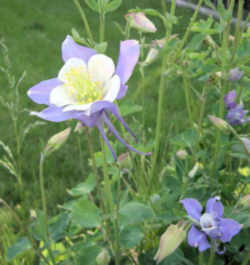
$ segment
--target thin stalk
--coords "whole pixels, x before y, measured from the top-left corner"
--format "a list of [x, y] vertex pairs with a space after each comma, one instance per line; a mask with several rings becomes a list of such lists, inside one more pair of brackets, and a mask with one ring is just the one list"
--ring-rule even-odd
[[[44, 184], [44, 176], [43, 169], [45, 158], [46, 157], [44, 153], [41, 153], [39, 167], [39, 174], [40, 186], [42, 201], [42, 205], [43, 211], [45, 215], [46, 236], [47, 243], [48, 241], [49, 243], [49, 237], [48, 222], [47, 207], [46, 202], [46, 198]], [[55, 259], [49, 244], [48, 242], [48, 248], [47, 246], [49, 256], [50, 256], [51, 261], [53, 265], [56, 265]]]
[[100, 39], [99, 40], [101, 44], [104, 40], [105, 36], [105, 19], [104, 4], [103, 0], [99, 0], [98, 2], [99, 6], [99, 19], [100, 23], [99, 28], [99, 32], [100, 36], [99, 37]]
[[250, 251], [244, 260], [243, 259], [242, 265], [247, 265], [250, 260]]
[[[150, 183], [152, 183], [155, 175], [156, 173], [156, 167], [159, 154], [160, 145], [161, 141], [162, 129], [162, 120], [164, 105], [164, 93], [167, 86], [166, 85], [165, 78], [166, 78], [164, 73], [167, 65], [167, 56], [169, 55], [164, 55], [162, 60], [161, 71], [160, 85], [159, 89], [158, 102], [157, 116], [156, 131], [154, 146], [154, 152], [152, 158], [152, 167], [150, 177]], [[171, 4], [171, 15], [173, 16], [175, 15], [176, 1], [177, 0], [173, 0]], [[166, 32], [166, 39], [168, 39], [172, 32], [172, 24]]]
[[210, 251], [210, 255], [208, 265], [213, 265], [215, 256], [215, 250], [214, 241], [211, 245]]
[[200, 252], [199, 255], [199, 265], [204, 265], [204, 259], [203, 252]]
[[161, 3], [164, 16], [165, 15], [167, 11], [166, 0], [161, 0]]
[[86, 31], [89, 39], [91, 43], [91, 46], [94, 46], [94, 39], [92, 33], [90, 29], [86, 15], [83, 8], [81, 6], [79, 2], [79, 0], [73, 0], [74, 3], [76, 7], [79, 12], [81, 17]]
[[232, 61], [234, 61], [235, 57], [237, 52], [238, 46], [240, 42], [242, 30], [241, 29], [241, 23], [243, 15], [243, 10], [244, 0], [239, 0], [238, 6], [237, 21], [235, 31], [235, 40], [234, 44], [233, 57]]
[[188, 113], [190, 124], [192, 128], [193, 124], [193, 120], [192, 111], [190, 99], [191, 99], [190, 88], [190, 84], [187, 79], [184, 72], [183, 76], [184, 86], [184, 87], [186, 102]]

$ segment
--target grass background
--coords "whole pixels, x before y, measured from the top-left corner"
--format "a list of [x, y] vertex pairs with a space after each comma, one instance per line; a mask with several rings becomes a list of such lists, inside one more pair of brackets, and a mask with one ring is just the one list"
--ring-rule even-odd
[[[67, 0], [12, 0], [1, 0], [0, 7], [0, 37], [4, 38], [9, 49], [9, 56], [12, 63], [12, 71], [18, 78], [25, 70], [27, 74], [20, 87], [22, 109], [37, 110], [44, 108], [35, 104], [27, 97], [26, 93], [29, 88], [39, 82], [56, 76], [62, 65], [61, 54], [61, 43], [71, 31], [72, 27], [76, 28], [82, 35], [86, 37], [81, 19], [72, 1]], [[89, 170], [87, 161], [89, 156], [88, 148], [86, 143], [87, 135], [81, 135], [79, 139], [77, 135], [72, 134], [66, 145], [58, 152], [54, 154], [46, 164], [45, 171], [48, 203], [52, 215], [57, 211], [56, 205], [68, 200], [67, 189], [82, 181], [88, 174]], [[22, 150], [23, 174], [25, 188], [23, 192], [24, 204], [28, 209], [40, 207], [40, 194], [38, 182], [38, 170], [39, 156], [42, 144], [51, 136], [73, 122], [71, 122], [54, 124], [49, 122], [44, 126], [34, 129], [26, 140]], [[161, 9], [160, 1], [150, 0], [124, 0], [122, 6], [115, 12], [107, 16], [106, 35], [108, 46], [107, 54], [116, 61], [118, 55], [119, 43], [123, 37], [114, 23], [115, 21], [125, 26], [124, 14], [130, 9], [136, 7]], [[168, 87], [167, 95], [165, 100], [166, 104], [164, 123], [167, 128], [172, 123], [186, 125], [187, 115], [185, 108], [183, 91], [181, 83], [175, 82]], [[0, 196], [13, 205], [20, 203], [20, 197], [16, 192], [15, 179], [4, 169], [0, 168]], [[146, 127], [155, 128], [156, 106], [157, 101], [158, 81], [154, 80], [146, 89], [145, 109]], [[5, 108], [0, 105], [0, 139], [15, 149], [15, 142], [13, 128], [10, 122], [10, 118]], [[174, 28], [174, 33], [182, 34], [185, 30], [186, 26], [193, 11], [177, 7], [177, 15], [180, 22]], [[84, 6], [84, 1], [81, 2], [86, 11], [88, 19], [96, 40], [98, 40], [98, 15]], [[141, 98], [132, 101], [132, 96], [138, 85], [139, 76], [138, 68], [129, 83], [129, 91], [127, 99], [134, 103], [141, 104]], [[0, 72], [0, 96], [7, 98], [14, 92], [9, 89], [4, 75]], [[160, 21], [152, 18], [158, 29], [157, 33], [147, 35], [147, 40], [163, 38], [164, 34]], [[32, 123], [39, 118], [29, 116], [27, 111], [19, 116], [21, 122], [27, 121]], [[83, 155], [82, 160], [79, 159], [79, 151], [78, 147], [79, 141], [82, 147]], [[138, 38], [137, 32], [132, 32], [132, 38]], [[148, 68], [146, 75], [150, 74], [152, 68]], [[3, 155], [2, 150], [0, 150], [0, 157]], [[94, 149], [100, 149], [97, 144]], [[133, 127], [129, 119], [128, 124]], [[138, 120], [142, 116], [138, 115]], [[180, 129], [175, 126], [175, 130]]]

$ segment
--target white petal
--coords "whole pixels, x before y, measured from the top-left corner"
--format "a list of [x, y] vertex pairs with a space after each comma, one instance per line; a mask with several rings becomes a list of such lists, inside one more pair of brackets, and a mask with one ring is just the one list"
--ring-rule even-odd
[[97, 81], [101, 82], [102, 84], [111, 78], [115, 71], [115, 66], [113, 60], [105, 55], [101, 54], [98, 54], [91, 57], [88, 62], [88, 72], [92, 81], [96, 82]]
[[68, 81], [65, 75], [66, 74], [73, 68], [81, 68], [79, 69], [83, 72], [85, 72], [87, 71], [87, 67], [86, 63], [82, 60], [78, 58], [69, 58], [71, 59], [67, 60], [63, 67], [61, 69], [58, 75], [58, 79], [64, 82]]
[[115, 75], [113, 78], [108, 81], [107, 82], [104, 88], [104, 91], [107, 91], [106, 96], [105, 94], [104, 100], [112, 102], [116, 99], [119, 93], [120, 87], [120, 79], [118, 75]]
[[93, 103], [89, 103], [89, 104], [82, 105], [72, 104], [74, 105], [69, 105], [63, 108], [64, 113], [66, 111], [70, 111], [74, 110], [79, 111], [85, 111], [89, 110], [91, 106]]
[[55, 105], [59, 107], [64, 106], [70, 104], [74, 104], [76, 103], [74, 99], [67, 93], [67, 88], [64, 86], [59, 86], [55, 88], [51, 91], [49, 98], [50, 104], [51, 104]]

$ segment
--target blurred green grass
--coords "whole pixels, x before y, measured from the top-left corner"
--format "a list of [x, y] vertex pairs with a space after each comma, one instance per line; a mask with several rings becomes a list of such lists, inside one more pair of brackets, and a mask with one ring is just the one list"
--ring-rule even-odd
[[[4, 38], [9, 49], [9, 54], [12, 65], [12, 71], [16, 76], [20, 76], [22, 72], [26, 71], [27, 75], [20, 87], [21, 103], [24, 109], [38, 110], [43, 108], [31, 102], [26, 94], [27, 90], [36, 83], [56, 76], [62, 64], [61, 55], [61, 43], [74, 27], [85, 37], [84, 29], [79, 15], [71, 0], [41, 0], [37, 1], [29, 0], [2, 0], [0, 4], [0, 38]], [[46, 164], [45, 172], [49, 206], [52, 211], [56, 210], [56, 204], [66, 201], [68, 197], [65, 190], [78, 183], [87, 176], [89, 170], [87, 160], [89, 156], [86, 140], [88, 136], [80, 135], [83, 148], [83, 161], [79, 161], [78, 136], [72, 135], [65, 147], [51, 157]], [[66, 124], [72, 124], [71, 122], [54, 124], [48, 122], [46, 125], [32, 131], [27, 140], [22, 151], [22, 157], [24, 169], [25, 186], [24, 193], [27, 202], [32, 202], [28, 207], [40, 207], [40, 196], [37, 171], [41, 146], [50, 136], [66, 127]], [[116, 60], [118, 55], [119, 43], [123, 37], [113, 22], [125, 25], [124, 15], [129, 9], [137, 7], [161, 9], [160, 1], [150, 0], [124, 0], [122, 6], [115, 12], [107, 16], [106, 35], [108, 46], [107, 54]], [[187, 114], [186, 113], [182, 85], [178, 82], [174, 82], [168, 88], [165, 101], [166, 105], [164, 121], [167, 128], [171, 122], [175, 124], [175, 130], [178, 130], [178, 126], [185, 126]], [[150, 87], [146, 87], [145, 111], [146, 127], [155, 128], [158, 82], [153, 81]], [[14, 191], [14, 178], [5, 170], [0, 168], [0, 196], [14, 204], [18, 202], [19, 198]], [[14, 133], [10, 123], [10, 119], [4, 108], [0, 105], [1, 139], [10, 146], [15, 147]], [[177, 15], [180, 21], [174, 28], [174, 33], [182, 34], [185, 30], [186, 26], [193, 11], [177, 8]], [[98, 16], [83, 4], [95, 39], [98, 40]], [[7, 98], [10, 93], [5, 77], [0, 72], [0, 95]], [[148, 34], [147, 40], [162, 38], [165, 34], [159, 20], [152, 18], [158, 28], [157, 34]], [[129, 82], [129, 88], [128, 99], [132, 96], [138, 85], [139, 75], [137, 71]], [[37, 117], [29, 117], [28, 113], [20, 116], [21, 120], [36, 121]], [[138, 38], [137, 32], [133, 32], [132, 37]], [[152, 67], [145, 74], [150, 75]], [[142, 103], [140, 97], [135, 103]], [[141, 117], [139, 113], [138, 120]], [[2, 154], [0, 149], [0, 158]]]

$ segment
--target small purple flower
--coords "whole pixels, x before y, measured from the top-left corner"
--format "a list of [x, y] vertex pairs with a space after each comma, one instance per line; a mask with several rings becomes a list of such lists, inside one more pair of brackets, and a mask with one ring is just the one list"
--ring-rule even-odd
[[237, 105], [234, 107], [229, 109], [229, 110], [226, 116], [227, 121], [232, 125], [239, 125], [247, 122], [250, 121], [250, 118], [246, 117], [246, 115], [248, 112], [248, 111], [243, 109], [243, 105]]
[[[222, 203], [220, 202], [218, 197], [213, 197], [208, 200], [206, 205], [206, 209], [205, 213], [202, 213], [202, 207], [200, 203], [196, 199], [188, 198], [181, 201], [187, 213], [194, 223], [188, 233], [188, 244], [193, 247], [197, 247], [200, 252], [204, 251], [211, 247], [208, 238], [210, 238], [215, 245], [217, 240], [223, 243], [230, 242], [233, 237], [238, 234], [242, 227], [240, 224], [232, 219], [222, 218], [224, 209]], [[220, 252], [217, 250], [218, 254]]]
[[229, 92], [225, 95], [224, 100], [225, 104], [227, 108], [228, 109], [236, 107], [237, 104], [235, 100], [236, 100], [236, 92], [237, 91], [233, 90]]
[[238, 67], [230, 70], [228, 78], [232, 81], [237, 81], [241, 79], [244, 73], [243, 71], [240, 71]]
[[62, 58], [65, 63], [59, 72], [57, 77], [41, 82], [29, 89], [28, 96], [35, 102], [39, 104], [45, 104], [49, 106], [40, 112], [32, 112], [31, 114], [35, 115], [43, 119], [54, 122], [59, 122], [71, 119], [76, 119], [82, 122], [84, 126], [92, 127], [96, 126], [99, 130], [105, 142], [112, 153], [115, 160], [117, 160], [116, 155], [109, 142], [103, 127], [103, 122], [119, 141], [129, 149], [140, 154], [148, 155], [151, 153], [142, 153], [126, 143], [120, 135], [109, 119], [109, 115], [113, 114], [116, 118], [133, 137], [135, 137], [119, 113], [119, 110], [114, 101], [120, 99], [125, 96], [127, 89], [126, 83], [130, 77], [137, 62], [139, 57], [140, 48], [137, 40], [127, 40], [120, 43], [120, 52], [118, 62], [116, 68], [112, 59], [103, 54], [98, 54], [95, 50], [79, 45], [73, 40], [71, 36], [67, 36], [62, 45]]

